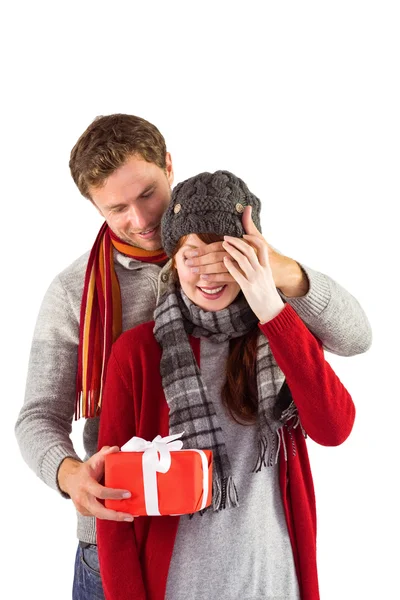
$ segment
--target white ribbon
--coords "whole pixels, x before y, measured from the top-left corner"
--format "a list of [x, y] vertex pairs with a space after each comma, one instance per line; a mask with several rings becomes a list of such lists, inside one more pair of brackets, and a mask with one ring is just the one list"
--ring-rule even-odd
[[[168, 472], [171, 465], [171, 458], [170, 451], [178, 451], [182, 449], [183, 443], [180, 439], [183, 433], [167, 436], [163, 438], [159, 435], [150, 442], [138, 437], [133, 437], [125, 444], [121, 448], [121, 452], [143, 452], [142, 463], [144, 486], [144, 492], [146, 511], [147, 515], [160, 516], [158, 500], [157, 472], [164, 473]], [[193, 450], [200, 454], [202, 462], [203, 472], [203, 494], [202, 503], [200, 510], [204, 508], [207, 502], [208, 492], [208, 463], [207, 458], [204, 452], [200, 450]]]
[[208, 465], [207, 457], [203, 450], [193, 449], [193, 451], [198, 453], [201, 457], [203, 472], [203, 490], [202, 503], [199, 510], [203, 510], [206, 507], [209, 489]]

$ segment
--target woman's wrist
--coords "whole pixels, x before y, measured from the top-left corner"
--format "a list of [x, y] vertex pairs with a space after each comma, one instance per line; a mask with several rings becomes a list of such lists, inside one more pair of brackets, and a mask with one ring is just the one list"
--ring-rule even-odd
[[268, 304], [265, 310], [259, 315], [257, 315], [259, 319], [261, 325], [267, 323], [273, 319], [280, 314], [283, 309], [285, 305], [278, 293], [274, 302]]

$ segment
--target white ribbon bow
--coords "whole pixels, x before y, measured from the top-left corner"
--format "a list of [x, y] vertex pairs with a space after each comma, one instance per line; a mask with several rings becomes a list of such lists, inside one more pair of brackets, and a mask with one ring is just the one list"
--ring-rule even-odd
[[167, 436], [163, 438], [159, 435], [154, 438], [152, 442], [147, 441], [142, 438], [134, 436], [125, 444], [121, 448], [121, 452], [143, 452], [142, 462], [146, 511], [147, 515], [160, 515], [158, 500], [157, 477], [157, 472], [164, 473], [168, 472], [171, 465], [171, 458], [170, 451], [177, 451], [182, 449], [184, 443], [177, 438], [181, 438], [183, 433]]
[[[167, 436], [163, 438], [159, 435], [154, 438], [152, 442], [147, 441], [139, 437], [133, 437], [125, 444], [121, 448], [121, 452], [143, 452], [142, 463], [144, 487], [144, 494], [146, 510], [146, 515], [160, 516], [158, 499], [157, 476], [157, 472], [164, 473], [168, 472], [171, 465], [171, 451], [178, 451], [182, 449], [183, 443], [180, 439], [183, 433]], [[207, 503], [209, 483], [208, 480], [208, 461], [205, 453], [201, 450], [194, 449], [190, 451], [200, 454], [203, 472], [203, 497], [199, 510], [204, 509]]]

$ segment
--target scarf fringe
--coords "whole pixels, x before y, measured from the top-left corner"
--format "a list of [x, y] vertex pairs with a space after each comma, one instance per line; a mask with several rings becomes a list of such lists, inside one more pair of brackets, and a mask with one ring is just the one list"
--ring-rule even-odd
[[82, 391], [76, 394], [75, 405], [75, 420], [79, 420], [81, 418], [93, 418], [99, 416], [101, 409], [101, 397], [99, 394], [99, 390], [91, 390], [86, 393]]
[[293, 458], [297, 454], [295, 441], [292, 432], [293, 429], [300, 427], [303, 435], [306, 439], [307, 435], [301, 424], [296, 405], [292, 401], [290, 405], [282, 414], [281, 419], [283, 424], [270, 436], [263, 435], [259, 437], [258, 446], [259, 450], [256, 465], [251, 472], [260, 472], [263, 467], [271, 467], [278, 462], [280, 451], [283, 451], [286, 462], [288, 457], [287, 448], [284, 432], [285, 427], [290, 439]]
[[237, 490], [232, 476], [226, 477], [228, 478], [219, 479], [215, 477], [213, 481], [213, 510], [216, 511], [222, 510], [228, 508], [238, 507], [239, 505]]
[[300, 427], [304, 438], [308, 437], [306, 432], [303, 427], [300, 420], [297, 408], [293, 401], [292, 401], [290, 405], [282, 414], [282, 419], [285, 425], [288, 429], [289, 434], [291, 434], [291, 430]]
[[[257, 472], [261, 471], [262, 467], [268, 467], [273, 466], [277, 462], [279, 448], [279, 444], [276, 440], [277, 434], [273, 434], [272, 436], [260, 435], [258, 442], [258, 450], [259, 448], [258, 456], [256, 464], [252, 470], [252, 472]], [[278, 451], [275, 452], [277, 445], [278, 447]]]
[[287, 424], [291, 419], [295, 419], [293, 424], [291, 424], [291, 428], [295, 429], [300, 423], [298, 412], [297, 408], [293, 401], [292, 401], [288, 408], [282, 412], [281, 419], [284, 424]]

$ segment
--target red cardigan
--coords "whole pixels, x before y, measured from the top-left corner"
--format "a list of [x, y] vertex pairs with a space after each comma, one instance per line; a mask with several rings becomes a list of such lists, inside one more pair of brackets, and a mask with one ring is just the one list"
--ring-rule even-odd
[[[320, 343], [308, 330], [291, 306], [286, 304], [280, 314], [271, 321], [259, 327], [267, 338], [276, 361], [286, 377], [304, 429], [315, 442], [328, 446], [339, 445], [349, 436], [354, 422], [355, 410], [351, 397], [325, 359]], [[114, 344], [109, 362], [100, 421], [99, 448], [105, 445], [122, 445], [135, 435], [150, 441], [157, 435], [165, 436], [169, 434], [168, 406], [163, 392], [160, 370], [161, 349], [153, 334], [154, 322], [148, 322], [124, 333]], [[168, 571], [180, 517], [163, 517], [140, 517], [129, 523], [97, 520], [97, 537], [101, 572], [106, 600], [164, 600]], [[316, 515], [313, 483], [305, 440], [299, 427], [293, 430], [293, 442], [285, 431], [288, 459], [280, 452], [280, 486], [302, 600], [319, 600], [316, 558]], [[188, 337], [198, 363], [200, 355], [200, 342], [198, 338]], [[294, 457], [291, 449], [294, 442], [296, 453]]]

